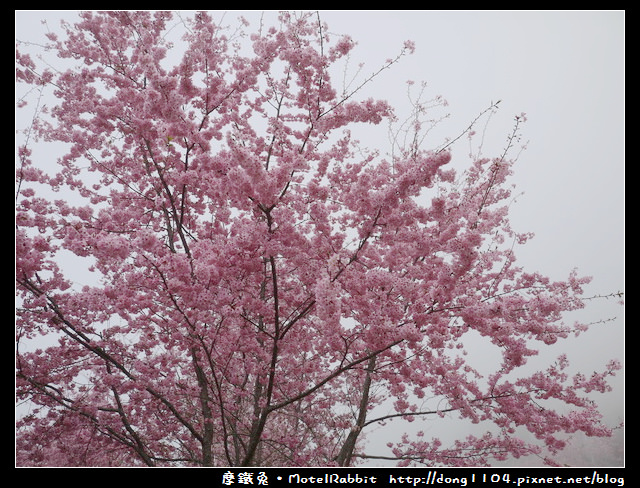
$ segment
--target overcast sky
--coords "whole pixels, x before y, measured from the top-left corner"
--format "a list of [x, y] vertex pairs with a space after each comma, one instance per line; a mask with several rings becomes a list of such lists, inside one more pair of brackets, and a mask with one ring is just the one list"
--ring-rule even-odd
[[[517, 232], [534, 232], [537, 237], [516, 252], [520, 263], [530, 271], [538, 271], [561, 280], [576, 266], [581, 274], [594, 277], [587, 289], [589, 294], [605, 294], [624, 290], [624, 54], [625, 12], [621, 11], [320, 11], [331, 32], [348, 34], [359, 44], [352, 56], [353, 63], [365, 62], [364, 73], [375, 71], [386, 59], [396, 56], [405, 40], [415, 41], [416, 52], [382, 74], [367, 94], [388, 100], [395, 106], [406, 109], [406, 81], [427, 82], [427, 97], [442, 95], [450, 104], [438, 113], [451, 115], [425, 144], [435, 148], [442, 143], [441, 133], [455, 138], [491, 102], [501, 100], [499, 112], [493, 117], [485, 135], [485, 156], [497, 156], [504, 146], [515, 115], [525, 111], [528, 120], [522, 127], [523, 139], [528, 141], [527, 149], [519, 158], [513, 179], [518, 192], [524, 192], [512, 209], [512, 224]], [[558, 345], [589, 370], [600, 368], [609, 359], [623, 356], [624, 309], [611, 300], [595, 303], [579, 317], [588, 322], [618, 316], [617, 320], [594, 328], [577, 342]], [[39, 22], [47, 18], [50, 30], [57, 29], [58, 18], [74, 19], [74, 12], [16, 11], [16, 39], [35, 41], [48, 29]], [[616, 381], [617, 393], [608, 400], [608, 413], [614, 421], [622, 421], [622, 377]], [[252, 20], [259, 19], [259, 12], [227, 12], [223, 18], [228, 24], [240, 13]], [[469, 146], [457, 145], [453, 155], [464, 163]], [[213, 18], [222, 18], [222, 12], [215, 12]]]
[[[518, 262], [530, 271], [539, 271], [555, 279], [564, 279], [574, 266], [583, 275], [594, 276], [586, 292], [593, 295], [624, 291], [624, 37], [625, 17], [623, 11], [324, 11], [320, 13], [332, 32], [350, 34], [359, 44], [353, 55], [354, 61], [364, 60], [373, 68], [381, 61], [394, 55], [406, 39], [415, 41], [416, 53], [403, 59], [393, 70], [385, 71], [374, 91], [399, 106], [406, 102], [404, 80], [427, 81], [429, 95], [441, 95], [450, 103], [444, 110], [452, 115], [439, 127], [445, 135], [456, 137], [481, 110], [500, 99], [500, 111], [492, 118], [485, 137], [485, 156], [497, 156], [504, 146], [515, 115], [525, 111], [528, 120], [522, 127], [523, 140], [528, 141], [527, 150], [520, 155], [512, 181], [523, 194], [511, 208], [512, 224], [517, 231], [534, 232], [536, 237], [517, 250]], [[574, 316], [588, 322], [614, 317], [618, 320], [594, 327], [577, 341], [560, 343], [545, 358], [567, 352], [580, 367], [589, 371], [601, 367], [611, 357], [624, 357], [624, 310], [613, 300], [600, 300]], [[611, 422], [620, 422], [623, 415], [623, 377], [616, 378], [617, 391], [602, 404]], [[457, 145], [453, 155], [465, 161], [467, 146]], [[434, 138], [432, 144], [436, 148], [441, 141]]]

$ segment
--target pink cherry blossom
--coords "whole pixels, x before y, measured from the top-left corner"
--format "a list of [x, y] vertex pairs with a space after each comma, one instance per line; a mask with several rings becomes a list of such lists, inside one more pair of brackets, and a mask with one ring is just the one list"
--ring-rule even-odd
[[[359, 127], [394, 122], [394, 111], [386, 101], [362, 97], [359, 87], [345, 93], [333, 79], [335, 63], [348, 57], [356, 42], [333, 35], [315, 14], [280, 13], [278, 21], [249, 36], [221, 27], [205, 12], [179, 22], [168, 12], [81, 12], [79, 22], [50, 37], [50, 47], [68, 67], [55, 71], [27, 53], [17, 53], [17, 82], [53, 90], [56, 103], [33, 124], [34, 139], [20, 148], [16, 188], [17, 398], [26, 411], [17, 421], [16, 464], [27, 466], [146, 466], [353, 465], [370, 457], [365, 440], [375, 427], [402, 419], [412, 423], [400, 441], [389, 442], [387, 457], [403, 465], [482, 465], [513, 457], [549, 454], [548, 463], [565, 446], [564, 433], [610, 436], [589, 393], [609, 391], [608, 380], [622, 366], [613, 360], [604, 371], [571, 373], [565, 355], [543, 372], [523, 369], [542, 347], [567, 339], [587, 326], [564, 324], [563, 313], [585, 307], [582, 286], [589, 281], [575, 272], [559, 283], [516, 266], [514, 247], [532, 236], [513, 232], [508, 219], [513, 163], [507, 153], [454, 170], [452, 148], [428, 149], [408, 141], [390, 156], [362, 151], [354, 138]], [[447, 444], [423, 428], [451, 415], [487, 429]], [[477, 339], [495, 351], [495, 366], [489, 374], [468, 358]], [[33, 157], [33, 150], [56, 142], [65, 147], [61, 158]], [[171, 30], [185, 28], [178, 48], [169, 42]], [[93, 271], [85, 284], [73, 278], [80, 269]], [[416, 46], [407, 40], [398, 56], [412, 53]], [[423, 131], [419, 119], [408, 131]]]

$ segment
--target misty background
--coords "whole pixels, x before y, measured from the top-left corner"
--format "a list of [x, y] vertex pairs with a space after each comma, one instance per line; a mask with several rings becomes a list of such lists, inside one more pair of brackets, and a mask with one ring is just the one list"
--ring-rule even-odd
[[[514, 116], [526, 112], [527, 122], [521, 126], [522, 140], [528, 147], [520, 155], [511, 180], [516, 186], [515, 194], [521, 194], [510, 208], [511, 223], [516, 232], [535, 232], [535, 238], [515, 249], [518, 264], [531, 272], [537, 271], [555, 280], [565, 280], [573, 268], [594, 279], [585, 288], [585, 296], [604, 295], [624, 290], [624, 247], [625, 11], [532, 11], [320, 10], [320, 16], [332, 33], [350, 35], [357, 44], [345, 69], [353, 76], [362, 62], [361, 77], [367, 77], [400, 52], [405, 39], [415, 42], [415, 54], [403, 58], [362, 90], [357, 99], [371, 97], [388, 100], [401, 116], [410, 112], [406, 81], [427, 82], [424, 98], [444, 97], [449, 106], [434, 109], [433, 119], [444, 119], [431, 130], [423, 146], [436, 149], [448, 138], [456, 138], [478, 114], [500, 99], [499, 111], [492, 116], [482, 138], [462, 139], [453, 147], [453, 165], [462, 169], [469, 161], [468, 153], [480, 149], [486, 158], [500, 155], [513, 128]], [[579, 337], [557, 342], [529, 363], [541, 369], [561, 353], [567, 353], [575, 372], [601, 370], [610, 358], [624, 359], [624, 309], [613, 298], [591, 300], [586, 309], [571, 314], [566, 321], [601, 322]], [[44, 43], [46, 31], [59, 32], [59, 20], [75, 21], [76, 11], [15, 11], [15, 39], [34, 44], [19, 47], [32, 54]], [[620, 430], [612, 440], [575, 438], [565, 457], [567, 464], [623, 466], [623, 438]], [[610, 427], [624, 421], [624, 370], [611, 380], [615, 390], [608, 394], [595, 396]], [[429, 428], [399, 421], [371, 434], [370, 449], [377, 452], [376, 441], [384, 446], [398, 430], [424, 428], [426, 435], [442, 436], [440, 418]], [[248, 33], [258, 27], [262, 15], [266, 25], [278, 12], [242, 11], [212, 11], [213, 19], [235, 26], [240, 14], [251, 22]], [[386, 150], [386, 127], [353, 131], [363, 145]], [[16, 111], [16, 131], [28, 127], [33, 116], [34, 100], [27, 107]], [[46, 142], [34, 150], [34, 163], [43, 164], [39, 157], [52, 154]], [[25, 96], [25, 85], [16, 85], [16, 99]], [[78, 283], [91, 278], [76, 269]], [[453, 431], [457, 425], [453, 418], [447, 428], [453, 434], [464, 435]], [[16, 148], [25, 138], [16, 132]], [[48, 53], [51, 64], [63, 62]], [[527, 459], [523, 464], [534, 465], [538, 460]], [[182, 19], [194, 12], [179, 11]], [[169, 25], [180, 22], [177, 16]]]

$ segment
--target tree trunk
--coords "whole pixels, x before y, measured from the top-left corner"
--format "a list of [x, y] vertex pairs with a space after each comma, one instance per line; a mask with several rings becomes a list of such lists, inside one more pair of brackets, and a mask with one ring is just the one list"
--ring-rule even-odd
[[369, 401], [369, 396], [371, 384], [371, 376], [375, 367], [376, 359], [376, 354], [369, 359], [366, 372], [367, 371], [363, 387], [362, 396], [360, 401], [358, 417], [355, 425], [350, 431], [336, 459], [339, 466], [350, 467], [357, 439], [366, 421], [367, 408]]

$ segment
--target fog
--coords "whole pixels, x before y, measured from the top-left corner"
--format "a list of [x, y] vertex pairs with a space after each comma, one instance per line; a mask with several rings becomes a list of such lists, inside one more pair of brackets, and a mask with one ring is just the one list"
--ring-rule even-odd
[[[594, 279], [586, 288], [586, 296], [605, 295], [624, 290], [624, 109], [625, 95], [624, 72], [625, 11], [340, 11], [319, 11], [331, 32], [350, 35], [358, 44], [346, 69], [355, 72], [362, 61], [363, 76], [378, 70], [385, 60], [396, 56], [406, 39], [414, 41], [417, 49], [363, 90], [362, 95], [388, 100], [402, 114], [409, 110], [406, 81], [427, 82], [426, 98], [442, 95], [449, 105], [434, 111], [434, 119], [445, 118], [430, 132], [424, 146], [437, 148], [446, 138], [458, 136], [479, 113], [500, 99], [500, 108], [487, 125], [482, 142], [482, 152], [488, 157], [500, 154], [511, 131], [515, 115], [525, 112], [528, 120], [521, 129], [528, 148], [520, 154], [512, 180], [520, 195], [511, 207], [511, 223], [517, 232], [535, 232], [535, 238], [516, 250], [519, 264], [529, 271], [538, 271], [560, 281], [574, 268]], [[570, 319], [598, 323], [576, 340], [560, 341], [537, 359], [541, 366], [565, 351], [577, 370], [600, 370], [610, 358], [624, 359], [624, 309], [613, 299], [597, 299]], [[58, 30], [59, 19], [74, 20], [74, 11], [16, 11], [16, 39], [39, 44], [47, 30]], [[567, 463], [622, 464], [622, 438], [618, 434], [612, 441], [577, 439], [566, 457]], [[624, 420], [624, 378], [621, 373], [613, 380], [614, 392], [598, 398], [609, 426]], [[214, 12], [214, 17], [232, 25], [239, 14], [257, 23], [262, 13], [252, 11]], [[471, 145], [463, 143], [453, 147], [454, 160], [464, 167], [468, 151], [479, 151], [478, 138]], [[397, 422], [389, 430], [372, 432], [370, 444], [385, 444], [397, 429], [413, 425]], [[364, 144], [378, 144], [386, 131], [355, 134]], [[16, 129], [27, 127], [32, 113], [28, 110], [16, 114]], [[479, 361], [492, 361], [487, 352], [477, 351]], [[441, 426], [434, 423], [425, 433], [439, 432]], [[16, 98], [25, 95], [17, 87]]]

